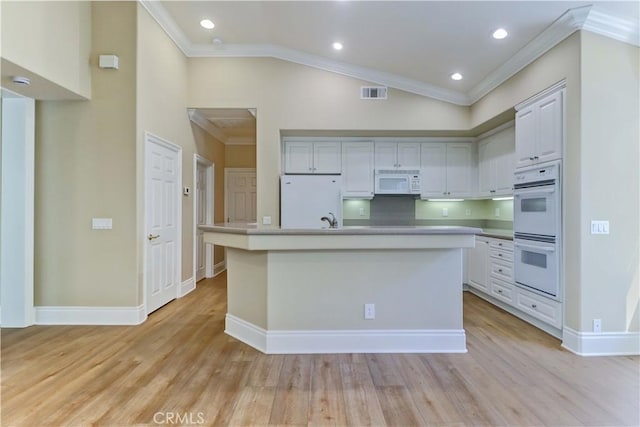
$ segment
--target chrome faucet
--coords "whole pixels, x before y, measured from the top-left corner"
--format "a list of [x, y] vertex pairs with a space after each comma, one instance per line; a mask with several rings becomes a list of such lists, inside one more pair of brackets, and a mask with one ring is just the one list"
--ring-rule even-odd
[[330, 214], [331, 218], [329, 218], [325, 216], [321, 217], [321, 221], [327, 221], [329, 224], [329, 228], [337, 228], [338, 226], [338, 222], [333, 213], [329, 212], [329, 216]]

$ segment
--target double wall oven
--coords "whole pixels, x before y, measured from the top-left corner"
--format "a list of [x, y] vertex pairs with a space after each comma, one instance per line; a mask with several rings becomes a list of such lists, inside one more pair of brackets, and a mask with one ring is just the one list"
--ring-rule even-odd
[[560, 162], [556, 161], [520, 170], [515, 173], [514, 198], [514, 277], [516, 284], [534, 292], [561, 301], [560, 282], [561, 233], [561, 205]]

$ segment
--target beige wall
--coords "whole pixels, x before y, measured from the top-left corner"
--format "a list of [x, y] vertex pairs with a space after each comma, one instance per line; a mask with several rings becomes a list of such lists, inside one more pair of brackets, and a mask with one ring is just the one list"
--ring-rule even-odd
[[[88, 59], [91, 48], [91, 3], [87, 1], [3, 1], [2, 24], [2, 58], [37, 75], [41, 78], [60, 86], [84, 98], [91, 98], [91, 69]], [[111, 33], [128, 32], [127, 22], [113, 21], [111, 29]], [[117, 53], [114, 51], [102, 50], [95, 53]]]
[[257, 108], [257, 208], [258, 218], [271, 215], [273, 224], [279, 224], [278, 179], [281, 170], [280, 129], [327, 130], [467, 130], [470, 126], [470, 112], [468, 107], [462, 107], [396, 90], [390, 88], [388, 101], [362, 101], [359, 96], [360, 86], [368, 83], [340, 75], [274, 59], [246, 58], [190, 58], [188, 73], [188, 105], [193, 108]]
[[227, 145], [225, 151], [225, 159], [226, 167], [231, 168], [256, 168], [257, 161], [256, 160], [256, 145]]
[[[120, 56], [120, 69], [116, 72], [92, 67], [93, 99], [89, 101], [38, 102], [36, 113], [35, 286], [35, 306], [136, 306], [142, 303], [137, 297], [136, 234], [135, 145], [136, 3], [97, 2], [93, 4], [91, 18], [92, 32], [91, 43], [93, 52], [111, 52]], [[113, 230], [91, 230], [92, 217], [113, 218]]]
[[[225, 145], [196, 124], [191, 123], [191, 127], [193, 134], [197, 151], [201, 155], [214, 163], [214, 223], [224, 222], [224, 202], [225, 204], [224, 191], [225, 186], [224, 179], [224, 170], [226, 166], [226, 160]], [[224, 260], [224, 248], [219, 246], [214, 246], [214, 263], [217, 264]]]
[[[602, 331], [639, 331], [638, 318], [640, 256], [639, 252], [640, 218], [639, 200], [640, 196], [639, 154], [640, 138], [639, 131], [640, 103], [639, 70], [640, 60], [638, 48], [584, 31], [582, 35], [581, 54], [582, 75], [581, 84], [581, 187], [573, 189], [580, 192], [581, 202], [580, 229], [581, 251], [581, 290], [582, 298], [579, 330], [590, 330], [593, 318], [603, 319]], [[589, 229], [590, 220], [605, 219], [610, 221], [610, 236], [591, 235]]]
[[[138, 4], [137, 35], [138, 54], [137, 85], [137, 141], [138, 229], [144, 230], [144, 175], [144, 133], [149, 132], [174, 143], [182, 147], [182, 176], [183, 186], [193, 187], [193, 159], [197, 149], [187, 112], [187, 59], [142, 6]], [[182, 198], [182, 269], [181, 280], [185, 281], [193, 277], [193, 240], [194, 236], [193, 221], [193, 195]], [[145, 240], [141, 238], [138, 246], [139, 272], [143, 271], [142, 256]], [[143, 288], [142, 278], [140, 274], [140, 293]], [[143, 230], [138, 234], [143, 235]]]

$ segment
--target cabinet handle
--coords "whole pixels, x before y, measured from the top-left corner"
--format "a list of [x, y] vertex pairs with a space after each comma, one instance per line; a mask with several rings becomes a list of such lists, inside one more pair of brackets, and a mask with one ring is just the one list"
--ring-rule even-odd
[[498, 243], [498, 246], [503, 246], [503, 244], [502, 243]]
[[540, 158], [538, 156], [534, 156], [535, 161], [536, 160]]
[[490, 190], [490, 193], [494, 193], [497, 191], [495, 190]]
[[535, 309], [536, 307], [537, 309], [537, 305], [535, 304], [531, 304], [531, 308]]
[[535, 160], [535, 157], [529, 157], [529, 160]]
[[502, 269], [498, 269], [498, 272], [502, 273], [504, 271]]
[[498, 254], [499, 257], [502, 257], [504, 255], [502, 254]]
[[501, 290], [496, 291], [501, 294], [502, 294], [503, 291]]

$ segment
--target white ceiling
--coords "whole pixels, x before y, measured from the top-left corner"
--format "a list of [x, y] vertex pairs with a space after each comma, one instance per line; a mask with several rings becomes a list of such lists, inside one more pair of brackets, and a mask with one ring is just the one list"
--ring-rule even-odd
[[[639, 1], [313, 1], [173, 1], [151, 2], [141, 1], [188, 56], [270, 56], [318, 67], [416, 93], [464, 105], [470, 104], [577, 29], [585, 29], [637, 44]], [[510, 36], [503, 40], [493, 40], [489, 34], [498, 27], [506, 28]], [[210, 18], [217, 25], [212, 31], [200, 27], [199, 20]], [[345, 45], [342, 51], [332, 50], [331, 43], [339, 40]], [[465, 79], [453, 82], [449, 76], [454, 72], [461, 72]], [[211, 42], [215, 38], [222, 39], [222, 44]]]

